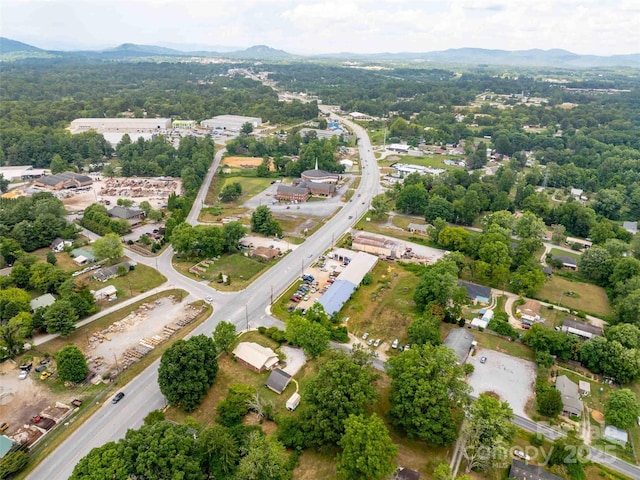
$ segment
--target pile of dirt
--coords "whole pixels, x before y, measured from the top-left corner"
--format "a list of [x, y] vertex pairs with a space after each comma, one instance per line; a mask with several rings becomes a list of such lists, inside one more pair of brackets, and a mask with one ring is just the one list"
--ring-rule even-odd
[[600, 423], [603, 423], [604, 421], [604, 415], [600, 411], [594, 410], [591, 413], [592, 418], [596, 421]]

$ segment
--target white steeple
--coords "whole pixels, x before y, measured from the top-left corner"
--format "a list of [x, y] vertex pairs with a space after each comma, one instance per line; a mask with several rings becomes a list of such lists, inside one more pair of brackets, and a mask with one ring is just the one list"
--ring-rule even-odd
[[315, 163], [315, 170], [318, 170], [318, 161], [316, 156]]

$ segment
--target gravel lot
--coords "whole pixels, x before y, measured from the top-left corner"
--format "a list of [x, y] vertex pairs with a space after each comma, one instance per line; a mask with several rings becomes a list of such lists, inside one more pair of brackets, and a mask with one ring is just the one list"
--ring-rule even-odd
[[[533, 396], [536, 370], [535, 363], [495, 351], [480, 348], [475, 356], [470, 356], [467, 361], [475, 367], [474, 373], [468, 378], [468, 382], [473, 389], [473, 395], [476, 396], [483, 392], [492, 391], [499, 395], [502, 400], [509, 403], [515, 414], [526, 417], [525, 407], [529, 399]], [[487, 358], [486, 363], [481, 365], [480, 360], [483, 356]]]
[[286, 346], [282, 346], [281, 351], [285, 354], [286, 358], [286, 367], [282, 369], [287, 373], [293, 376], [303, 367], [306, 361], [306, 357], [302, 349]]

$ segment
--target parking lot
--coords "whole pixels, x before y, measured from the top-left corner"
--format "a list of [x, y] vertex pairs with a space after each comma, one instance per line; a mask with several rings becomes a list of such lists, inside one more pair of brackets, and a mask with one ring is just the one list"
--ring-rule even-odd
[[[478, 349], [476, 356], [469, 356], [467, 362], [475, 367], [474, 373], [468, 377], [468, 383], [473, 389], [473, 395], [476, 396], [483, 392], [495, 392], [503, 401], [507, 401], [513, 410], [514, 414], [526, 417], [525, 408], [528, 401], [534, 394], [534, 387], [536, 371], [535, 363], [492, 350]], [[486, 357], [486, 363], [481, 363], [482, 357]]]

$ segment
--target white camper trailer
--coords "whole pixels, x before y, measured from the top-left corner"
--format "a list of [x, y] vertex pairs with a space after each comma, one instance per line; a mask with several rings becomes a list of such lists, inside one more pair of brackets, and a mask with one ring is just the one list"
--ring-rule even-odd
[[296, 409], [300, 402], [301, 397], [298, 393], [294, 393], [287, 401], [286, 404], [286, 408], [291, 411], [293, 411]]

